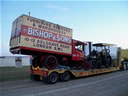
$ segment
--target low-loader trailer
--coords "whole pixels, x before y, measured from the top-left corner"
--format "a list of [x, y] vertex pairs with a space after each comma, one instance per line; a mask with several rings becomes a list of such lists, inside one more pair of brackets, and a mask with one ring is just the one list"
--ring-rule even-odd
[[128, 70], [128, 49], [121, 49], [121, 62], [120, 69], [123, 70]]
[[[112, 58], [109, 47], [112, 45], [103, 43], [92, 44], [91, 42], [84, 42], [77, 40], [72, 39], [72, 29], [53, 23], [43, 20], [39, 19], [29, 16], [25, 15], [21, 15], [13, 22], [10, 43], [10, 52], [14, 54], [21, 54], [30, 55], [32, 56], [31, 61], [30, 69], [31, 79], [34, 80], [42, 80], [48, 83], [55, 83], [59, 80], [63, 81], [67, 81], [71, 79], [72, 76], [77, 77], [87, 76], [92, 75], [110, 72], [119, 70], [120, 68], [120, 48], [118, 48], [116, 58]], [[91, 49], [95, 47], [99, 47], [103, 49], [99, 51]], [[86, 52], [85, 48], [88, 46], [89, 55], [87, 57]], [[106, 47], [109, 46], [108, 48]]]

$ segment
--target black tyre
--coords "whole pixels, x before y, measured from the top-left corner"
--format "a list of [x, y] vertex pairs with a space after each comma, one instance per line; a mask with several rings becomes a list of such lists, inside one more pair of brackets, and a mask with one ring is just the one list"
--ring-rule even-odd
[[34, 57], [32, 60], [32, 65], [33, 67], [37, 67], [38, 65], [38, 57]]
[[96, 60], [91, 60], [90, 62], [92, 70], [93, 69], [97, 68], [97, 65]]
[[107, 68], [112, 66], [112, 61], [111, 56], [105, 56], [103, 60], [103, 63], [105, 66]]
[[60, 77], [61, 81], [65, 82], [70, 80], [71, 76], [69, 72], [65, 72], [61, 74]]
[[112, 60], [111, 56], [108, 56], [106, 61], [108, 66], [112, 66]]
[[55, 84], [58, 80], [58, 74], [54, 72], [52, 73], [47, 77], [46, 76], [45, 82], [49, 84]]
[[43, 67], [40, 61], [40, 56], [37, 56], [33, 57], [32, 61], [32, 65], [33, 67], [37, 67], [38, 66]]
[[57, 64], [58, 64], [58, 61], [55, 56], [51, 55], [47, 56], [44, 62], [44, 66], [48, 69], [50, 70], [55, 69]]

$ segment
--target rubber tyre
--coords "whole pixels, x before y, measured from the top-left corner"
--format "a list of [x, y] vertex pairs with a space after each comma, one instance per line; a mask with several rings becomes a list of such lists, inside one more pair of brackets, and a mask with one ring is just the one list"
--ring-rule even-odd
[[37, 62], [38, 64], [38, 57], [34, 57], [32, 60], [32, 65], [33, 67], [37, 67], [38, 66]]
[[47, 77], [45, 79], [45, 83], [51, 84], [55, 84], [58, 80], [58, 74], [54, 72], [52, 73]]
[[65, 72], [61, 74], [60, 77], [61, 81], [65, 82], [70, 80], [71, 76], [69, 72]]
[[112, 65], [112, 60], [111, 56], [108, 56], [107, 59], [108, 66], [111, 67]]
[[45, 69], [46, 68], [50, 70], [57, 68], [56, 67], [57, 64], [58, 66], [58, 61], [56, 57], [52, 55], [48, 55], [50, 56], [47, 56], [44, 62]]
[[96, 60], [92, 60], [90, 61], [91, 67], [92, 69], [96, 69], [97, 67], [97, 65]]

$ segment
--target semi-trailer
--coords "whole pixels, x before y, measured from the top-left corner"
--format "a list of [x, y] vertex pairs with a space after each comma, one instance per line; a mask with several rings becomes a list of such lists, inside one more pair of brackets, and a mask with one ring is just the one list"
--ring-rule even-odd
[[121, 49], [121, 62], [120, 69], [123, 70], [128, 70], [128, 49]]
[[[92, 42], [84, 42], [77, 40], [72, 39], [72, 29], [63, 26], [58, 24], [53, 23], [43, 20], [30, 16], [25, 15], [21, 15], [15, 20], [14, 21], [12, 25], [12, 30], [10, 42], [10, 52], [14, 54], [20, 54], [31, 55], [32, 57], [32, 63], [30, 66], [30, 71], [31, 79], [36, 80], [42, 80], [48, 83], [55, 83], [59, 80], [63, 81], [67, 81], [71, 79], [71, 76], [78, 77], [86, 76], [104, 73], [109, 72], [116, 71], [120, 69], [120, 59], [121, 61], [120, 52], [121, 48], [118, 48], [116, 58], [113, 59], [110, 53], [110, 49], [108, 48], [113, 45], [112, 44], [108, 44], [102, 43], [92, 44]], [[89, 46], [89, 55], [87, 56], [85, 51], [85, 47], [86, 47]], [[101, 49], [100, 51], [91, 49], [95, 47], [100, 47]]]

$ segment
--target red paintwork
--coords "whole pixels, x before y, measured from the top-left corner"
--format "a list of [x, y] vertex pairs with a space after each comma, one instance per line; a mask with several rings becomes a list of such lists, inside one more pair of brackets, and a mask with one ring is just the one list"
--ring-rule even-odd
[[27, 50], [35, 51], [48, 53], [58, 54], [61, 55], [72, 56], [72, 54], [69, 54], [57, 52], [44, 50], [39, 49], [31, 48], [20, 46], [20, 50], [24, 49]]
[[[76, 40], [72, 40], [72, 43], [70, 44], [65, 43], [63, 44], [72, 45], [72, 54], [63, 53], [59, 52], [50, 51], [38, 49], [25, 47], [21, 46], [18, 48], [11, 50], [10, 49], [11, 52], [15, 51], [19, 51], [23, 49], [28, 50], [36, 51], [44, 53], [50, 53], [66, 56], [71, 56], [73, 61], [79, 61], [83, 59], [84, 57], [85, 59], [85, 52], [83, 51], [79, 52], [81, 51], [76, 50], [75, 46], [79, 41], [79, 45], [80, 44], [84, 45], [86, 43]], [[22, 25], [21, 32], [17, 32], [20, 33], [17, 35], [21, 35], [37, 38], [44, 39], [45, 41], [45, 38], [33, 36], [31, 36], [27, 34], [28, 28], [29, 26]], [[51, 39], [49, 39], [49, 41], [52, 41], [60, 43], [62, 42], [55, 41]], [[46, 56], [43, 56], [41, 60], [42, 61]], [[54, 33], [52, 34], [55, 36], [58, 34]], [[32, 26], [31, 28], [33, 28]], [[44, 31], [43, 29], [42, 31]]]
[[[72, 45], [72, 41], [70, 44], [69, 43], [65, 43], [60, 41], [54, 40], [52, 38], [48, 39], [49, 38], [44, 38], [36, 36], [30, 35], [28, 33], [28, 28], [31, 28], [40, 30], [44, 32], [52, 33], [53, 35], [53, 36], [57, 37], [58, 34], [53, 32], [46, 31], [41, 29], [28, 26], [22, 25], [21, 32], [20, 36], [21, 35], [31, 37], [40, 39], [45, 40], [56, 42], [64, 44], [71, 45]], [[73, 38], [66, 36], [64, 36], [70, 38], [70, 40]], [[60, 35], [63, 36], [65, 35]]]
[[49, 54], [47, 54], [46, 54], [42, 56], [40, 60], [41, 63], [48, 55]]
[[42, 70], [38, 69], [32, 69], [32, 66], [30, 66], [30, 74], [40, 75], [43, 76], [47, 76], [47, 71]]
[[86, 43], [76, 40], [71, 41], [73, 42], [72, 45], [73, 43], [72, 48], [72, 60], [75, 61], [79, 61], [83, 59], [84, 57], [85, 59], [85, 53], [86, 52], [82, 51], [81, 52], [76, 50], [75, 45], [78, 41], [80, 44], [84, 44]]
[[[16, 51], [17, 50], [18, 51], [23, 49], [28, 50], [41, 52], [44, 53], [42, 52], [46, 53], [49, 53], [61, 55], [67, 56], [71, 56], [73, 61], [81, 61], [84, 57], [85, 59], [85, 53], [86, 52], [82, 51], [81, 52], [76, 50], [75, 45], [77, 42], [82, 43], [80, 44], [84, 44], [86, 43], [76, 40], [72, 40], [73, 44], [72, 42], [72, 54], [69, 54], [57, 52], [50, 51], [38, 49], [25, 47], [21, 46], [18, 48], [11, 50], [9, 51]], [[47, 56], [44, 55], [41, 59], [41, 61]], [[74, 55], [75, 55], [75, 56], [74, 57]]]

